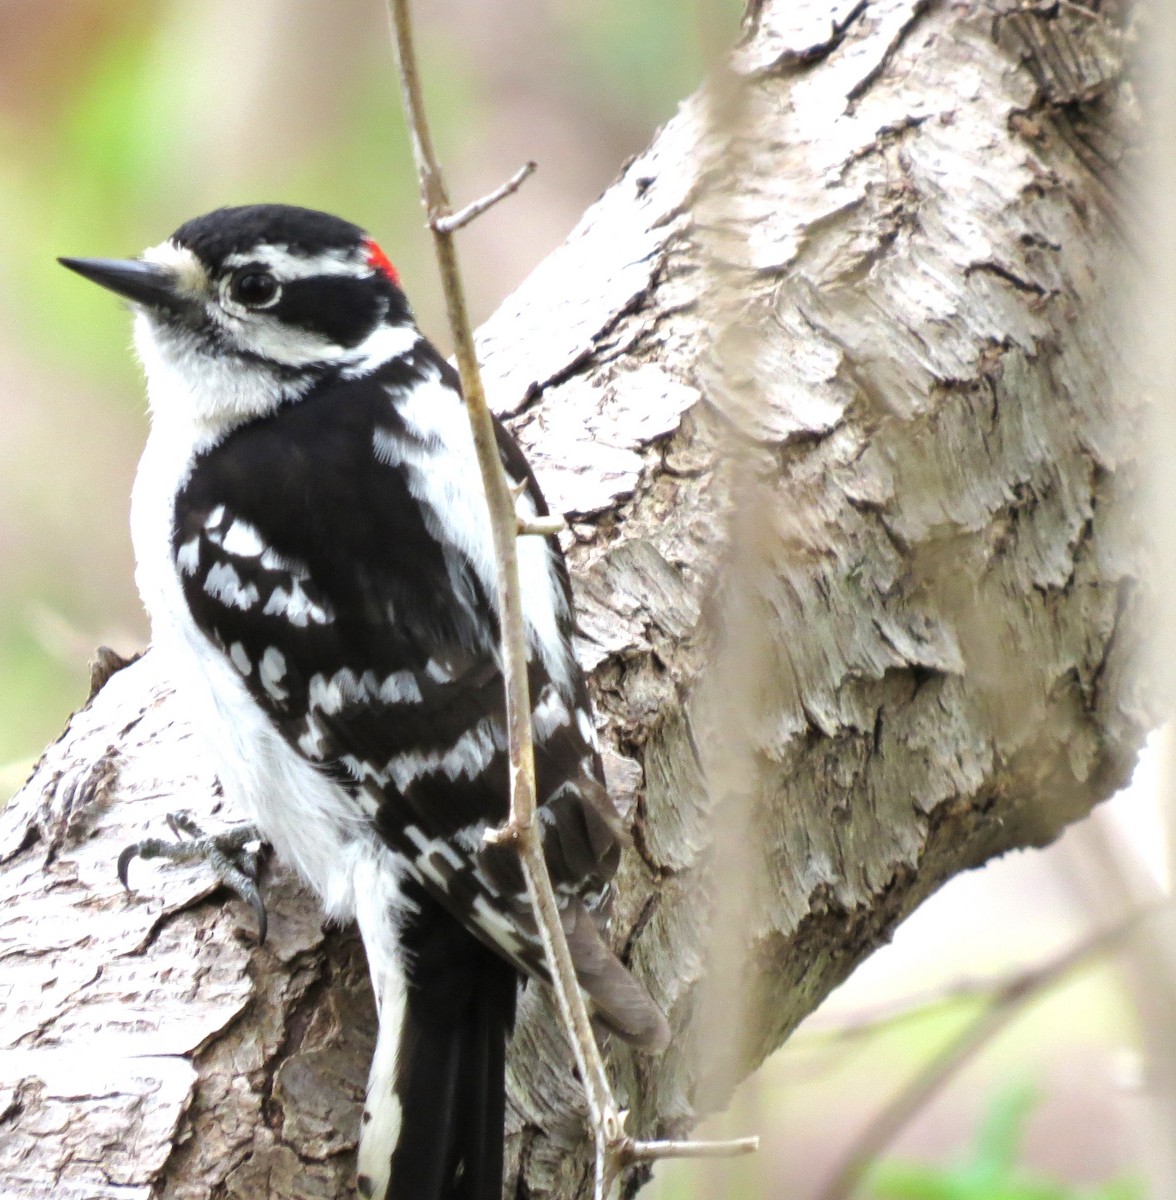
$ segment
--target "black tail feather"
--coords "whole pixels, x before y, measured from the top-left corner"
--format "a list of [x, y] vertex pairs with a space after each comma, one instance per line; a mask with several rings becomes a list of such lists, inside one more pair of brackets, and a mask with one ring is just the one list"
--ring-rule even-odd
[[480, 942], [431, 899], [419, 892], [411, 897], [418, 908], [402, 928], [407, 989], [395, 1088], [404, 1117], [392, 1160], [388, 1200], [501, 1200], [505, 1087], [505, 1045], [514, 1017], [518, 975], [512, 966]]

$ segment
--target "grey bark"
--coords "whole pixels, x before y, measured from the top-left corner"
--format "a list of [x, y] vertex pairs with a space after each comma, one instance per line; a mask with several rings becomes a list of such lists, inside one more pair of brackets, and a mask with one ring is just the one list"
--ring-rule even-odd
[[[908, 0], [765, 0], [754, 7], [731, 71], [692, 98], [481, 333], [491, 393], [531, 455], [554, 507], [573, 515], [567, 546], [613, 791], [635, 831], [623, 868], [614, 937], [665, 1007], [680, 1036], [656, 1061], [611, 1047], [618, 1087], [640, 1134], [683, 1133], [765, 1057], [909, 912], [948, 878], [1012, 847], [1043, 844], [1122, 784], [1151, 715], [1131, 664], [1140, 550], [1130, 508], [1141, 417], [1113, 315], [1124, 243], [1118, 193], [1134, 121], [1116, 9], [1017, 9]], [[373, 1020], [362, 950], [353, 931], [325, 929], [311, 897], [276, 865], [268, 872], [269, 944], [254, 947], [251, 916], [194, 870], [133, 866], [134, 894], [124, 895], [113, 874], [118, 850], [182, 807], [210, 826], [231, 819], [150, 655], [115, 674], [51, 747], [1, 820], [3, 1048], [0, 1052], [0, 1194], [107, 1198], [340, 1197], [348, 1186]], [[547, 998], [529, 986], [509, 1061], [510, 1195], [584, 1196], [589, 1166], [581, 1099]]]

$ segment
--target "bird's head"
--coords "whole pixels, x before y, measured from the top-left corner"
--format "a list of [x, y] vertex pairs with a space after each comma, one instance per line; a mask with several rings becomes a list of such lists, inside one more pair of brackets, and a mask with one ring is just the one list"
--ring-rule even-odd
[[395, 270], [379, 246], [361, 228], [326, 213], [284, 205], [255, 205], [220, 209], [185, 223], [167, 240], [131, 260], [61, 258], [62, 264], [130, 301], [136, 312], [136, 345], [148, 375], [153, 412], [166, 407], [215, 430], [257, 416], [302, 393], [331, 372], [359, 377], [409, 349], [419, 337]]

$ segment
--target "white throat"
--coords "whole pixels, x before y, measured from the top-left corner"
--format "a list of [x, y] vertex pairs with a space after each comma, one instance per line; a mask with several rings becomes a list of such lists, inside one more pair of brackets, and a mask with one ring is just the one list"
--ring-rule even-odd
[[245, 422], [274, 412], [281, 404], [304, 393], [313, 382], [313, 375], [299, 380], [283, 379], [276, 370], [231, 356], [210, 355], [190, 331], [157, 324], [146, 313], [138, 312], [134, 322], [135, 349], [144, 368], [153, 426], [165, 425], [185, 427], [198, 442], [219, 441], [226, 433]]

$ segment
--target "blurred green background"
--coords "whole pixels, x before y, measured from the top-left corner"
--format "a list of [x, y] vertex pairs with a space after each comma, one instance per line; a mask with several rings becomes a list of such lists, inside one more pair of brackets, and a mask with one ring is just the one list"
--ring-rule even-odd
[[[147, 631], [133, 588], [127, 517], [130, 485], [147, 426], [141, 384], [129, 350], [129, 319], [117, 302], [54, 265], [56, 254], [126, 256], [160, 241], [185, 219], [215, 206], [272, 199], [326, 208], [368, 227], [397, 264], [426, 333], [448, 343], [400, 111], [384, 6], [375, 0], [172, 0], [0, 0], [0, 757], [0, 795], [9, 795], [85, 694], [89, 653], [105, 641], [126, 654], [143, 647]], [[583, 211], [686, 96], [739, 28], [740, 0], [433, 0], [419, 4], [419, 41], [435, 132], [457, 203], [485, 193], [532, 157], [541, 168], [519, 194], [463, 233], [461, 246], [475, 320], [480, 321], [570, 230]], [[722, 1196], [811, 1198], [887, 1095], [977, 1011], [978, 1000], [941, 998], [959, 978], [1000, 978], [1079, 937], [1097, 906], [1071, 884], [1072, 837], [1048, 855], [1026, 855], [953, 885], [921, 912], [740, 1094], [718, 1131], [762, 1134], [765, 1150], [752, 1161], [658, 1168], [654, 1200]], [[1044, 999], [918, 1114], [863, 1195], [979, 1199], [1133, 1197], [1146, 1152], [1133, 1005], [1111, 968], [1092, 966]], [[942, 999], [867, 1036], [836, 1033], [845, 1022], [928, 991]], [[1147, 797], [1122, 802], [1119, 821], [1149, 838]]]

